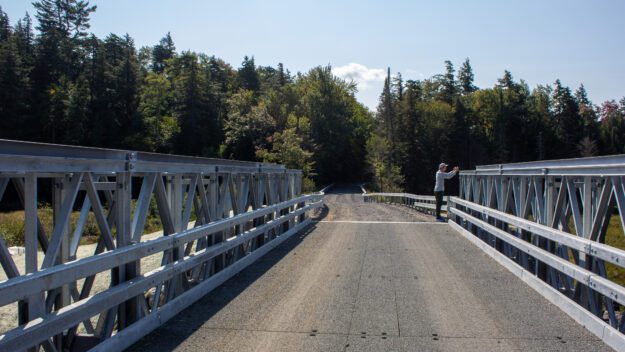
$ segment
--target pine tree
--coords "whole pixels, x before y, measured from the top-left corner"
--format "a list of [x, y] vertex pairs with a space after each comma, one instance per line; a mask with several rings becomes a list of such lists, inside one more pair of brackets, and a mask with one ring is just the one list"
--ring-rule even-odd
[[561, 157], [571, 157], [576, 155], [572, 153], [576, 150], [576, 147], [583, 137], [584, 126], [584, 122], [579, 114], [579, 105], [568, 87], [563, 86], [559, 80], [556, 80], [552, 96], [552, 106], [555, 123], [555, 133], [562, 144]]
[[173, 97], [173, 117], [178, 121], [180, 128], [178, 135], [174, 137], [176, 152], [187, 155], [204, 156], [214, 156], [218, 153], [216, 149], [221, 140], [215, 137], [220, 129], [219, 120], [210, 104], [210, 92], [207, 88], [209, 84], [206, 73], [208, 68], [201, 65], [197, 54], [192, 52], [184, 52], [172, 60], [170, 66], [165, 70], [166, 75], [172, 79]]
[[78, 145], [86, 145], [87, 126], [90, 115], [89, 104], [90, 96], [89, 85], [85, 77], [79, 76], [75, 82], [69, 84], [67, 95], [64, 118], [61, 124], [64, 128], [61, 138], [63, 143]]
[[11, 33], [10, 21], [8, 15], [3, 11], [1, 5], [0, 8], [0, 42], [4, 42], [8, 41], [9, 37], [10, 37]]
[[506, 70], [504, 71], [504, 75], [502, 78], [498, 79], [498, 82], [497, 87], [499, 87], [503, 89], [513, 89], [517, 86], [510, 71]]
[[87, 36], [86, 30], [90, 28], [89, 21], [90, 14], [96, 10], [96, 6], [89, 6], [89, 1], [79, 0], [41, 0], [32, 4], [37, 12], [36, 18], [39, 24], [38, 28], [43, 36], [49, 35], [53, 33], [60, 35], [62, 37], [70, 37], [74, 39], [82, 38]]
[[22, 24], [15, 31], [10, 27], [8, 16], [0, 9], [0, 138], [23, 139], [33, 139], [30, 110], [32, 101], [30, 94], [31, 90], [30, 73], [32, 69], [32, 45], [23, 37], [29, 35]]
[[393, 78], [393, 82], [394, 94], [397, 100], [397, 101], [401, 101], [403, 98], [404, 86], [402, 77], [401, 73], [397, 73], [397, 75]]
[[575, 97], [579, 106], [579, 114], [583, 121], [583, 135], [588, 140], [584, 142], [584, 150], [586, 150], [583, 154], [587, 155], [591, 154], [588, 150], [592, 150], [591, 146], [596, 145], [599, 138], [599, 127], [596, 110], [592, 103], [588, 98], [587, 93], [583, 84], [582, 83], [575, 93]]
[[254, 58], [255, 57], [249, 58], [245, 56], [241, 67], [238, 71], [241, 88], [247, 90], [257, 93], [261, 87], [260, 79], [255, 65]]
[[441, 84], [442, 86], [441, 95], [440, 99], [452, 105], [453, 100], [454, 100], [457, 93], [457, 86], [454, 74], [455, 72], [453, 65], [451, 61], [447, 60], [445, 63], [446, 69], [446, 73], [443, 75]]
[[470, 62], [468, 57], [466, 59], [461, 67], [458, 72], [458, 81], [462, 94], [466, 95], [472, 93], [478, 89], [474, 84], [474, 76]]
[[391, 79], [390, 66], [387, 70], [387, 76], [385, 80], [384, 85], [383, 91], [379, 99], [379, 103], [377, 111], [378, 120], [382, 122], [381, 126], [382, 126], [384, 130], [383, 134], [389, 141], [393, 141], [395, 138], [395, 118], [393, 109], [394, 101], [394, 95], [391, 88]]
[[169, 31], [159, 42], [152, 50], [152, 69], [154, 72], [161, 73], [165, 70], [167, 60], [175, 56], [175, 46]]

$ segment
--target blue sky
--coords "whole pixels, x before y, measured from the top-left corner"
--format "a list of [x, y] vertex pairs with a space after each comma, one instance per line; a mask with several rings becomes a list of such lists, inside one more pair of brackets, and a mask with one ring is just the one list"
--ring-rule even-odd
[[[137, 46], [154, 45], [167, 31], [171, 33], [178, 50], [191, 50], [219, 56], [237, 68], [245, 55], [254, 56], [257, 64], [275, 66], [280, 61], [293, 72], [304, 72], [315, 66], [331, 64], [336, 74], [348, 78], [355, 78], [359, 85], [358, 99], [371, 108], [376, 107], [386, 68], [390, 66], [393, 73], [401, 72], [405, 79], [421, 79], [443, 72], [445, 60], [451, 60], [457, 68], [466, 57], [470, 58], [478, 87], [491, 87], [507, 68], [516, 79], [524, 79], [531, 86], [553, 83], [557, 78], [575, 90], [583, 82], [594, 104], [625, 97], [625, 56], [623, 16], [625, 12], [625, 1], [610, 0], [592, 1], [563, 0], [485, 1], [397, 1], [337, 0], [333, 1], [239, 0], [228, 1], [170, 0], [91, 0], [98, 8], [91, 21], [91, 31], [102, 38], [110, 33], [131, 35]], [[35, 14], [29, 0], [4, 0], [1, 6], [13, 23], [27, 12]]]

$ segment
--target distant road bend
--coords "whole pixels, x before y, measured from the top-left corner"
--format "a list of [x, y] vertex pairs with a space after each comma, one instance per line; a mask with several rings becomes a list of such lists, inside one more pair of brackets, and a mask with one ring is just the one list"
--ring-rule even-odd
[[609, 347], [445, 224], [433, 222], [434, 218], [399, 206], [363, 202], [359, 187], [344, 186], [332, 188], [325, 198], [327, 208], [304, 233], [294, 236], [130, 348], [131, 351], [463, 351], [611, 351]]

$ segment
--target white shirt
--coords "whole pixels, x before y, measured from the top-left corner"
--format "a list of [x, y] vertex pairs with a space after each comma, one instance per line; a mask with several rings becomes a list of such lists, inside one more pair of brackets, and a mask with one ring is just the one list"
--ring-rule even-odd
[[444, 191], [444, 183], [445, 179], [448, 179], [454, 177], [456, 173], [456, 171], [447, 172], [443, 172], [439, 170], [436, 173], [436, 181], [434, 189], [434, 192], [443, 191]]

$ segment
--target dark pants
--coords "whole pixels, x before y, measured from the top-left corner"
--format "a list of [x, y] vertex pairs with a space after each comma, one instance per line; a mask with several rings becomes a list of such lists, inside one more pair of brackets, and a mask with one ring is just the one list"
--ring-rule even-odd
[[436, 203], [436, 217], [439, 218], [440, 216], [443, 199], [443, 191], [436, 191], [435, 193], [434, 191]]

